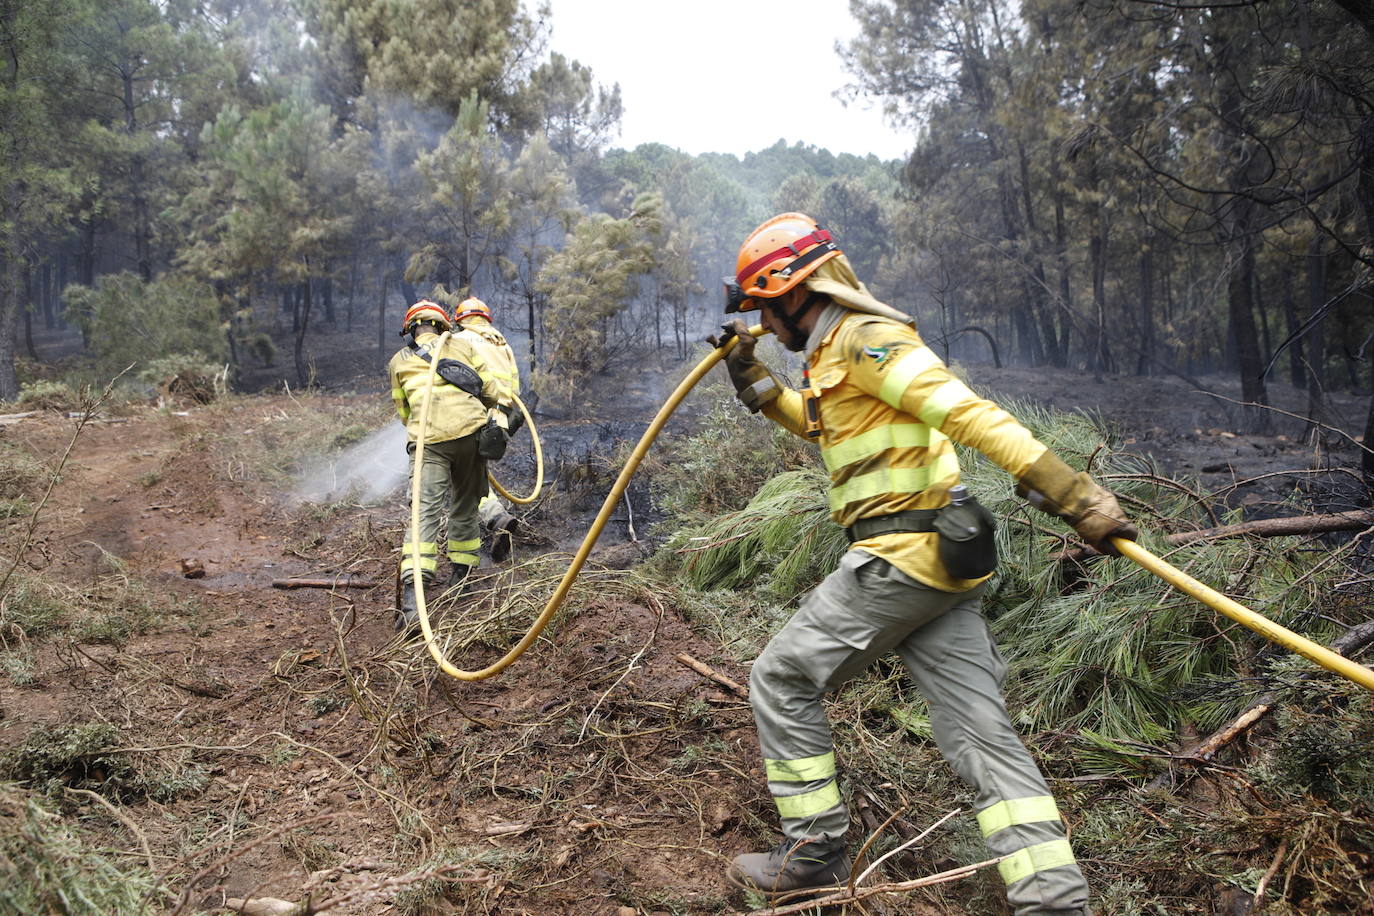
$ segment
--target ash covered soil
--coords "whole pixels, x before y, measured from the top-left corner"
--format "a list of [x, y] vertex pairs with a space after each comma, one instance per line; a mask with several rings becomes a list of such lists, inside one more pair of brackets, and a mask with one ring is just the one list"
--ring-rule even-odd
[[[404, 503], [399, 493], [380, 505], [298, 503], [284, 498], [290, 480], [253, 473], [253, 458], [308, 411], [346, 423], [386, 398], [381, 385], [351, 395], [263, 395], [199, 408], [118, 410], [85, 428], [41, 516], [25, 561], [30, 569], [118, 615], [142, 602], [160, 610], [141, 625], [91, 638], [32, 641], [33, 677], [22, 685], [0, 678], [0, 746], [16, 746], [40, 726], [101, 721], [117, 727], [127, 755], [149, 772], [184, 776], [185, 789], [119, 799], [119, 819], [87, 795], [69, 794], [64, 802], [107, 841], [167, 879], [163, 910], [221, 912], [226, 897], [329, 901], [335, 913], [447, 912], [556, 914], [713, 913], [748, 909], [720, 878], [731, 854], [758, 847], [774, 824], [746, 702], [677, 659], [685, 653], [743, 685], [748, 673], [687, 624], [668, 595], [654, 593], [625, 571], [646, 549], [628, 542], [624, 513], [607, 531], [563, 613], [523, 659], [494, 679], [466, 683], [439, 676], [420, 643], [401, 640], [392, 631], [393, 571]], [[1102, 413], [1125, 441], [1171, 474], [1196, 476], [1199, 489], [1259, 513], [1314, 468], [1358, 467], [1358, 446], [1334, 430], [1304, 438], [1302, 424], [1280, 417], [1271, 436], [1240, 435], [1237, 406], [1170, 379], [1098, 379], [1084, 373], [971, 367], [966, 373], [979, 391]], [[472, 667], [493, 662], [542, 606], [612, 479], [603, 460], [617, 439], [637, 437], [665, 386], [631, 389], [612, 416], [540, 421], [552, 441], [584, 442], [556, 458], [559, 495], [524, 513], [528, 525], [512, 560], [498, 566], [485, 557], [481, 575], [458, 605], [440, 602], [437, 611], [511, 619], [472, 644], [452, 643], [454, 659]], [[76, 421], [51, 412], [0, 429], [7, 443], [56, 467]], [[1368, 396], [1331, 397], [1331, 424], [1354, 436], [1363, 426]], [[365, 588], [278, 590], [273, 580], [339, 574], [377, 583]], [[871, 913], [953, 913], [946, 902], [915, 897], [867, 904]], [[1306, 394], [1278, 387], [1276, 404], [1300, 411]], [[101, 772], [66, 774], [72, 786], [99, 787]], [[7, 521], [13, 543], [28, 522]], [[1234, 398], [1229, 381], [1207, 380]]]

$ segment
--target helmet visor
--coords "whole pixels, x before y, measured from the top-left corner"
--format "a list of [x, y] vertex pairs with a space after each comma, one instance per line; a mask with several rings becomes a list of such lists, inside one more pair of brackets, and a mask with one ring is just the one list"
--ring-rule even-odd
[[736, 278], [732, 276], [727, 276], [723, 278], [725, 305], [725, 313], [729, 314], [744, 311], [757, 309], [757, 302], [744, 293]]

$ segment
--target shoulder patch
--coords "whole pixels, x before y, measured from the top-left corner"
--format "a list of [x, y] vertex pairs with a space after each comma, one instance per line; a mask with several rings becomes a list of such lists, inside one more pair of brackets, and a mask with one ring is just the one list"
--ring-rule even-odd
[[905, 340], [890, 340], [880, 344], [863, 345], [854, 356], [855, 363], [864, 360], [871, 360], [874, 364], [875, 371], [881, 374], [886, 371], [889, 367], [899, 361], [904, 354], [913, 349], [913, 343]]

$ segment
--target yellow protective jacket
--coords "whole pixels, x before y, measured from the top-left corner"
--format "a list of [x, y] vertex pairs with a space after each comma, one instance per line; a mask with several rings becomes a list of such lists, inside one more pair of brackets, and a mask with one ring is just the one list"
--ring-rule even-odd
[[[477, 432], [492, 416], [501, 427], [506, 427], [506, 414], [502, 409], [513, 405], [509, 386], [494, 373], [471, 342], [451, 336], [439, 353], [433, 351], [439, 335], [423, 332], [415, 339], [418, 347], [435, 359], [454, 359], [473, 367], [483, 382], [481, 398], [475, 397], [435, 376], [432, 402], [429, 412], [429, 425], [426, 444], [448, 441]], [[388, 366], [392, 397], [401, 420], [407, 427], [408, 441], [413, 442], [418, 439], [420, 416], [431, 364], [407, 346], [399, 350], [391, 359]]]
[[459, 329], [454, 332], [454, 338], [469, 341], [484, 359], [493, 376], [504, 383], [513, 394], [519, 395], [520, 385], [517, 361], [514, 353], [502, 333], [482, 316], [469, 316], [460, 323]]
[[[830, 505], [833, 520], [846, 528], [858, 519], [917, 509], [936, 509], [948, 503], [947, 489], [959, 482], [959, 466], [951, 439], [980, 451], [1017, 478], [1048, 450], [1023, 425], [995, 404], [976, 395], [951, 372], [911, 326], [886, 318], [850, 310], [813, 351], [809, 363], [810, 389], [818, 398], [822, 431], [818, 443], [831, 478]], [[853, 547], [877, 555], [918, 580], [942, 591], [963, 591], [982, 581], [951, 578], [939, 560], [937, 533], [889, 533], [853, 543]], [[800, 436], [805, 426], [802, 394], [780, 385], [781, 395], [762, 408], [764, 414]]]

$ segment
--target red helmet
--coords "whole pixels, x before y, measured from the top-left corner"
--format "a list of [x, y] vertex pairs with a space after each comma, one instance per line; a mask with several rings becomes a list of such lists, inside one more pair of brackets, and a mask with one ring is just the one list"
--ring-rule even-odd
[[430, 300], [423, 299], [418, 301], [407, 310], [403, 321], [402, 334], [410, 332], [413, 326], [418, 323], [424, 321], [432, 322], [445, 330], [451, 329], [451, 323], [448, 315], [442, 306]]
[[746, 239], [739, 250], [735, 277], [725, 277], [727, 313], [758, 309], [757, 299], [778, 297], [790, 290], [825, 262], [841, 254], [830, 233], [805, 214], [790, 212], [775, 216], [758, 227]]
[[491, 310], [481, 299], [470, 297], [459, 304], [453, 315], [453, 322], [457, 324], [467, 317], [479, 316], [491, 321]]

